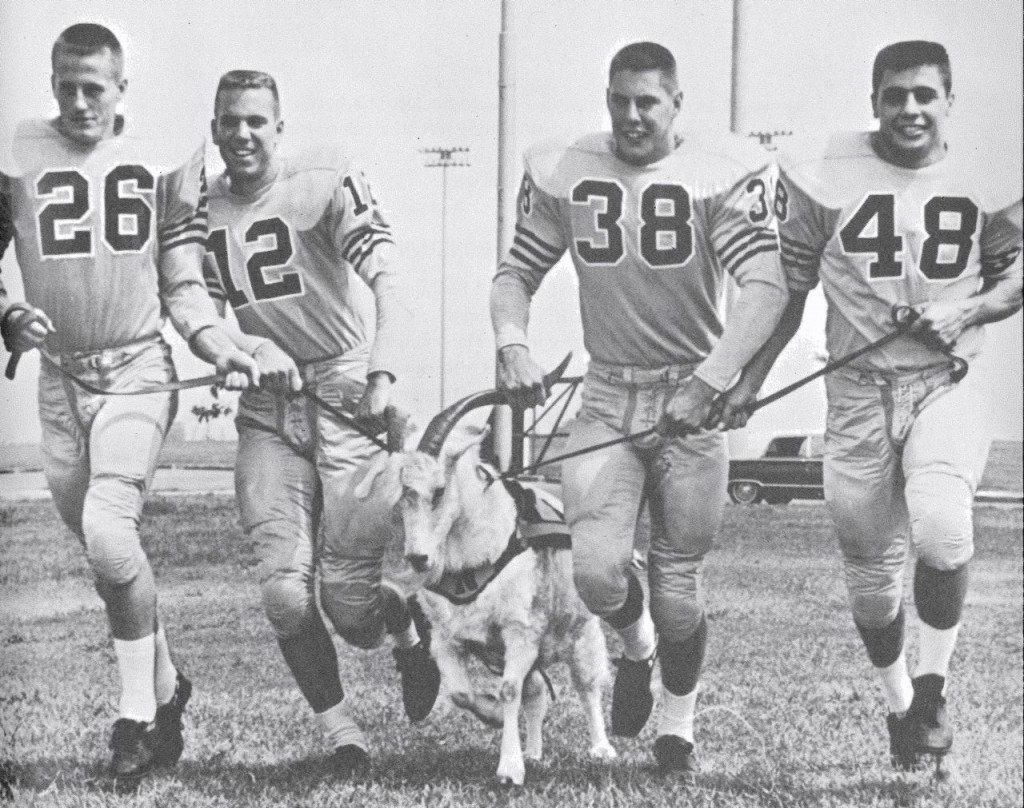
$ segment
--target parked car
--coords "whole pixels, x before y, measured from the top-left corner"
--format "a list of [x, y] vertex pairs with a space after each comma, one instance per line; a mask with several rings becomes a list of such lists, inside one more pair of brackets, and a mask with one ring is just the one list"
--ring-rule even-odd
[[823, 499], [823, 481], [822, 460], [824, 444], [823, 435], [818, 432], [773, 436], [761, 458], [730, 460], [728, 491], [733, 503], [751, 505], [763, 501], [774, 504], [787, 503], [793, 499]]

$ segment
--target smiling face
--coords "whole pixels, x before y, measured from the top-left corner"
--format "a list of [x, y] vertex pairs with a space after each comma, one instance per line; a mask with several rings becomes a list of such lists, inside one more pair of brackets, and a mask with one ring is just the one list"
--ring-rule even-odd
[[892, 163], [909, 168], [920, 168], [942, 160], [946, 152], [945, 127], [953, 101], [953, 95], [946, 91], [942, 73], [937, 65], [923, 65], [899, 71], [886, 70], [872, 100], [875, 117], [879, 119], [878, 146], [882, 157]]
[[620, 70], [612, 76], [606, 97], [618, 157], [625, 162], [635, 165], [646, 165], [661, 159], [671, 152], [675, 144], [673, 126], [675, 118], [681, 106], [682, 94], [676, 89], [674, 81], [658, 70]]
[[257, 190], [272, 180], [276, 172], [275, 153], [285, 125], [279, 114], [278, 105], [270, 89], [261, 87], [249, 89], [223, 89], [216, 97], [215, 116], [211, 124], [213, 140], [218, 147], [226, 166], [226, 170], [233, 192], [245, 194]]
[[107, 47], [89, 54], [76, 53], [65, 48], [58, 48], [54, 53], [52, 88], [59, 107], [58, 127], [65, 136], [83, 146], [92, 146], [115, 133], [116, 110], [127, 86], [127, 80], [122, 77], [122, 60]]

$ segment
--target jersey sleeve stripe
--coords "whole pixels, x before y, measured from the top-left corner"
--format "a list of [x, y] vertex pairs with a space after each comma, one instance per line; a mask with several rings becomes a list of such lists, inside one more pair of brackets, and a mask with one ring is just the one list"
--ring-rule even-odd
[[387, 226], [375, 225], [367, 225], [358, 228], [344, 238], [341, 247], [341, 253], [348, 260], [347, 256], [354, 250], [358, 248], [358, 243], [362, 242], [376, 234], [386, 236], [390, 238], [392, 234], [391, 228]]
[[735, 234], [719, 247], [719, 254], [723, 255], [732, 248], [740, 241], [749, 237], [754, 234], [765, 233], [769, 233], [774, 240], [774, 233], [763, 228], [744, 228]]
[[555, 261], [562, 251], [557, 247], [548, 243], [524, 226], [517, 224], [515, 228], [517, 233], [534, 243], [537, 248], [544, 252], [549, 253]]
[[13, 239], [14, 231], [12, 210], [7, 192], [0, 191], [0, 258], [2, 258], [5, 252], [7, 247]]
[[540, 263], [532, 259], [518, 250], [514, 245], [509, 251], [509, 255], [517, 260], [524, 266], [532, 270], [543, 273], [550, 269], [554, 262], [548, 262]]
[[551, 254], [543, 252], [535, 248], [525, 239], [517, 235], [514, 239], [514, 246], [531, 255], [538, 261], [545, 264], [552, 263], [556, 260]]
[[757, 255], [763, 253], [774, 253], [778, 252], [778, 246], [774, 243], [766, 243], [761, 241], [748, 249], [740, 255], [733, 261], [725, 265], [727, 270], [733, 274], [741, 265]]
[[380, 234], [373, 237], [368, 241], [358, 247], [347, 260], [357, 269], [374, 250], [379, 245], [383, 243], [394, 243], [389, 235]]
[[1014, 263], [1021, 252], [1021, 247], [1015, 247], [1010, 250], [996, 255], [988, 256], [983, 255], [981, 258], [982, 268], [982, 274], [986, 276], [996, 275], [1008, 268]]
[[161, 243], [176, 238], [183, 234], [198, 228], [205, 231], [207, 229], [208, 215], [205, 210], [197, 213], [190, 219], [162, 229], [160, 236]]
[[758, 230], [752, 231], [748, 230], [739, 236], [735, 236], [726, 243], [719, 251], [722, 264], [727, 267], [739, 265], [745, 259], [736, 257], [743, 255], [749, 248], [764, 246], [775, 250], [779, 249], [774, 232], [766, 230]]
[[787, 251], [795, 255], [800, 254], [810, 257], [814, 257], [816, 253], [811, 247], [803, 243], [793, 239], [780, 232], [780, 241], [784, 252]]

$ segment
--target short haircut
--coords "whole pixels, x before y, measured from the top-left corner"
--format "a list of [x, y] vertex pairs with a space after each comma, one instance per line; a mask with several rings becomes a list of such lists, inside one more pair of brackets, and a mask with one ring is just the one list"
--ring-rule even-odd
[[104, 26], [96, 23], [77, 23], [64, 30], [54, 42], [51, 52], [51, 64], [55, 69], [58, 52], [65, 51], [78, 55], [89, 55], [109, 49], [120, 67], [123, 57], [122, 46], [114, 33]]
[[660, 44], [645, 41], [632, 43], [621, 48], [612, 59], [609, 68], [609, 83], [618, 72], [625, 71], [643, 72], [653, 70], [657, 70], [676, 83], [676, 62], [671, 52]]
[[894, 43], [882, 48], [875, 57], [872, 79], [872, 96], [876, 96], [886, 71], [899, 72], [916, 67], [927, 65], [934, 65], [939, 69], [947, 96], [951, 92], [952, 82], [950, 62], [947, 51], [943, 45], [931, 41], [914, 40]]
[[280, 105], [278, 89], [275, 79], [266, 72], [250, 70], [232, 70], [223, 74], [220, 79], [215, 94], [215, 109], [221, 93], [228, 90], [269, 89], [273, 97], [276, 113], [280, 113]]

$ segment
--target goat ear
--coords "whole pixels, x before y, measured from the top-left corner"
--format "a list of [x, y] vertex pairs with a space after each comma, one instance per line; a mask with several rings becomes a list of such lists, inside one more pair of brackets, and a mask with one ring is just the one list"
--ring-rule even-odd
[[393, 405], [388, 405], [385, 409], [385, 417], [387, 424], [387, 443], [389, 452], [395, 453], [404, 451], [406, 440], [417, 430], [409, 415]]
[[446, 443], [443, 450], [448, 463], [453, 462], [475, 445], [479, 445], [485, 438], [488, 433], [488, 429], [479, 430], [475, 429], [467, 429], [461, 434], [454, 432]]
[[353, 492], [357, 500], [365, 500], [370, 494], [377, 479], [385, 470], [387, 466], [389, 456], [385, 453], [381, 452], [374, 456], [364, 478], [355, 488]]

